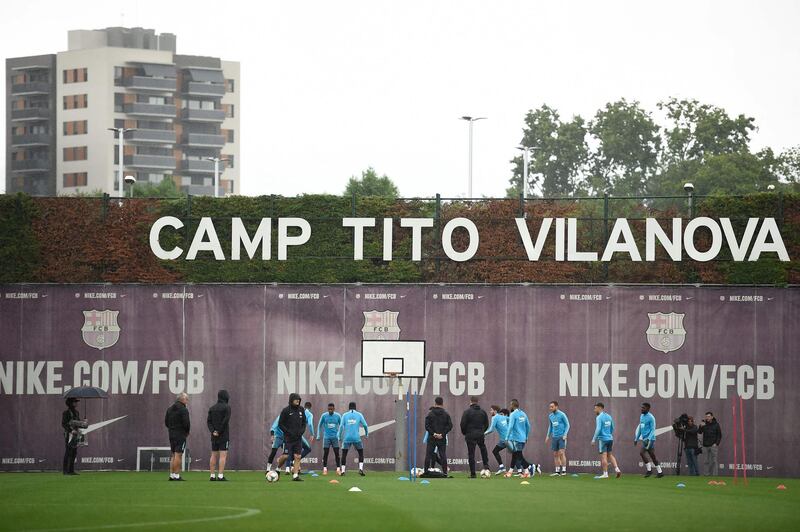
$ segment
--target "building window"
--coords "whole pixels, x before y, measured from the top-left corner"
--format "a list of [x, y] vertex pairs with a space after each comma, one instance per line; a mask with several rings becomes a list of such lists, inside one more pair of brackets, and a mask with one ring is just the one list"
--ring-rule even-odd
[[231, 155], [223, 154], [223, 156], [227, 161], [225, 164], [227, 168], [234, 168], [234, 163], [235, 163], [234, 159], [234, 155]]
[[224, 130], [225, 137], [227, 143], [234, 143], [235, 141], [234, 130]]
[[235, 113], [234, 104], [228, 104], [224, 106], [226, 111], [225, 116], [228, 118], [233, 118], [235, 117]]
[[230, 93], [235, 92], [235, 80], [231, 79], [226, 79], [225, 82], [225, 90]]
[[88, 68], [79, 68], [77, 69], [71, 69], [63, 71], [63, 84], [73, 83], [84, 82], [88, 81]]
[[82, 146], [80, 147], [67, 147], [63, 148], [63, 161], [71, 161], [86, 160], [88, 150], [86, 146]]
[[72, 135], [77, 135], [86, 134], [88, 131], [88, 121], [85, 120], [81, 121], [71, 121], [63, 123], [63, 135], [67, 136]]
[[87, 172], [78, 172], [76, 173], [67, 173], [63, 174], [63, 187], [69, 187], [86, 186], [88, 181]]
[[88, 95], [84, 94], [79, 94], [75, 95], [68, 95], [63, 97], [63, 108], [66, 110], [71, 109], [86, 108], [88, 105]]

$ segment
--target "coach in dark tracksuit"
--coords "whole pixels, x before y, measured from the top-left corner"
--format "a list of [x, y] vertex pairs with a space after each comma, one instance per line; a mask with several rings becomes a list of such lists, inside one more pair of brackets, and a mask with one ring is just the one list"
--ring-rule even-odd
[[79, 401], [77, 398], [70, 398], [66, 400], [67, 409], [62, 414], [62, 418], [61, 425], [64, 431], [65, 447], [62, 469], [64, 475], [78, 475], [74, 470], [77, 457], [78, 437], [78, 430], [71, 427], [70, 422], [74, 420], [79, 420], [80, 416], [76, 406]]
[[484, 432], [489, 428], [489, 419], [487, 413], [479, 406], [477, 397], [472, 396], [470, 399], [470, 406], [462, 415], [460, 424], [461, 432], [465, 436], [468, 452], [468, 456], [470, 472], [470, 478], [476, 478], [475, 448], [478, 447], [481, 453], [482, 469], [486, 468], [488, 463], [488, 454], [484, 439]]
[[165, 425], [168, 431], [172, 456], [170, 467], [170, 481], [180, 481], [184, 480], [180, 475], [183, 454], [186, 448], [186, 440], [190, 432], [190, 421], [189, 412], [187, 407], [188, 401], [188, 395], [185, 393], [180, 393], [177, 397], [175, 402], [167, 409], [165, 416]]
[[[229, 446], [229, 423], [231, 415], [231, 409], [229, 403], [230, 396], [226, 390], [219, 390], [217, 398], [217, 402], [209, 408], [207, 419], [207, 425], [211, 435], [210, 481], [228, 481], [224, 476], [224, 472]], [[215, 469], [218, 471], [215, 477]]]
[[447, 476], [448, 468], [446, 450], [447, 440], [447, 436], [453, 427], [451, 417], [443, 407], [443, 399], [440, 397], [436, 397], [434, 407], [431, 408], [425, 419], [425, 429], [428, 436], [425, 461], [425, 468], [426, 472], [433, 467], [434, 459], [434, 453], [438, 452], [439, 457], [442, 465], [442, 473]]
[[307, 425], [307, 420], [305, 414], [305, 410], [301, 405], [301, 396], [295, 393], [291, 393], [289, 397], [289, 405], [283, 409], [279, 416], [278, 425], [284, 436], [284, 454], [278, 460], [278, 469], [282, 468], [291, 455], [293, 460], [292, 469], [293, 476], [292, 481], [302, 481], [299, 475], [302, 449], [302, 437], [305, 432]]

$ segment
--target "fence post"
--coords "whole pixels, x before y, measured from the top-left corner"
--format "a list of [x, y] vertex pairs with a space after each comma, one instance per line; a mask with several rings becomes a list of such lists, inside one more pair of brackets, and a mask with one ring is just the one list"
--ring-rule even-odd
[[519, 195], [519, 199], [520, 215], [521, 217], [526, 218], [525, 205], [525, 198], [524, 196], [521, 192]]
[[[604, 222], [604, 246], [607, 245], [609, 236], [609, 229], [608, 225], [609, 221], [609, 196], [608, 192], [604, 192], [603, 216]], [[609, 265], [608, 261], [603, 262], [604, 278], [606, 282], [608, 282], [609, 272]]]
[[107, 193], [103, 193], [101, 201], [101, 210], [102, 220], [105, 221], [107, 217], [108, 211], [109, 194]]
[[690, 217], [692, 220], [695, 216], [696, 208], [696, 205], [695, 194], [693, 190], [689, 195]]

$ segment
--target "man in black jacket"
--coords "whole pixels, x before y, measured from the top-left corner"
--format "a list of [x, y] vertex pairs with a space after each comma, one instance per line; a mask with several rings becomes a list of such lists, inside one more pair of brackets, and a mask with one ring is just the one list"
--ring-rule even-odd
[[470, 478], [476, 478], [476, 472], [475, 451], [476, 445], [480, 450], [483, 470], [488, 467], [488, 454], [484, 439], [484, 432], [489, 428], [489, 421], [487, 413], [479, 406], [477, 397], [471, 395], [469, 408], [465, 410], [462, 416], [460, 424], [461, 432], [465, 436], [468, 452], [468, 456], [470, 472]]
[[170, 444], [172, 455], [170, 466], [170, 481], [184, 481], [180, 474], [182, 463], [182, 457], [186, 447], [186, 441], [190, 432], [190, 421], [189, 412], [187, 407], [188, 401], [188, 395], [185, 393], [181, 393], [176, 397], [176, 401], [167, 409], [165, 417], [165, 425], [168, 429]]
[[428, 434], [428, 438], [426, 451], [425, 466], [426, 471], [433, 467], [434, 457], [434, 453], [437, 452], [442, 464], [442, 473], [447, 476], [448, 470], [446, 451], [447, 439], [447, 435], [453, 428], [452, 421], [449, 415], [443, 407], [443, 399], [440, 397], [436, 397], [434, 407], [430, 410], [425, 419], [425, 429]]
[[702, 434], [702, 451], [704, 455], [704, 474], [707, 476], [718, 476], [718, 470], [719, 464], [718, 455], [719, 445], [722, 439], [721, 427], [712, 412], [706, 412], [705, 417], [699, 429], [699, 433]]
[[699, 476], [697, 459], [698, 449], [698, 436], [699, 428], [694, 422], [694, 418], [689, 415], [686, 427], [684, 431], [684, 453], [686, 457], [688, 472], [689, 476]]
[[[229, 444], [229, 423], [231, 415], [231, 409], [229, 405], [229, 393], [225, 390], [220, 390], [217, 396], [218, 402], [209, 408], [207, 419], [207, 423], [211, 436], [210, 479], [212, 481], [228, 481], [224, 476], [225, 466]], [[215, 477], [215, 469], [217, 469], [217, 473]]]
[[290, 456], [293, 458], [292, 471], [293, 481], [302, 481], [299, 475], [300, 465], [302, 457], [302, 438], [307, 426], [307, 422], [304, 409], [301, 405], [301, 398], [299, 394], [291, 393], [289, 397], [289, 405], [283, 409], [279, 417], [278, 425], [284, 436], [284, 453], [278, 460], [278, 473]]
[[71, 426], [71, 421], [80, 419], [79, 413], [76, 406], [79, 401], [77, 398], [70, 398], [66, 400], [67, 409], [62, 414], [62, 418], [61, 425], [64, 431], [65, 447], [62, 469], [64, 475], [78, 475], [74, 470], [77, 455], [77, 450], [79, 439], [79, 431]]

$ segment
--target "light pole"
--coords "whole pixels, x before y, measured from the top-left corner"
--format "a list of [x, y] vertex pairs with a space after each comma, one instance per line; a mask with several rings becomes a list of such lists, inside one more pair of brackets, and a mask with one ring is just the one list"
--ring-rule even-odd
[[220, 162], [225, 162], [229, 160], [221, 157], [206, 157], [206, 161], [207, 160], [214, 162], [214, 196], [215, 198], [219, 197], [219, 166]]
[[[118, 176], [117, 180], [119, 184], [119, 197], [124, 197], [124, 191], [123, 171], [124, 163], [124, 134], [127, 132], [137, 131], [137, 128], [128, 128], [120, 127], [118, 128], [106, 128], [110, 131], [118, 132], [118, 157], [119, 159]], [[115, 192], [117, 191], [115, 186], [114, 188]]]
[[487, 119], [487, 117], [479, 117], [463, 116], [459, 119], [469, 122], [469, 151], [468, 158], [469, 156], [468, 169], [468, 198], [472, 198], [472, 188], [473, 180], [472, 171], [473, 137], [473, 123], [479, 120]]

